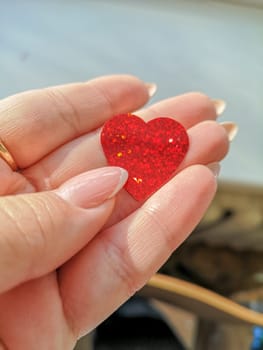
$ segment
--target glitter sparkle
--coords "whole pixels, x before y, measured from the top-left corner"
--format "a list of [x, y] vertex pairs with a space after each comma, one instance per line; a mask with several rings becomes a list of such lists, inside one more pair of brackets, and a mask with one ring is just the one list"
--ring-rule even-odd
[[146, 123], [140, 118], [131, 114], [123, 114], [114, 117], [105, 123], [101, 133], [101, 143], [109, 165], [120, 166], [127, 170], [129, 175], [125, 188], [136, 200], [140, 201], [146, 199], [170, 179], [182, 161], [189, 147], [189, 141], [187, 133], [183, 126], [173, 119], [165, 117], [160, 117], [152, 120]]

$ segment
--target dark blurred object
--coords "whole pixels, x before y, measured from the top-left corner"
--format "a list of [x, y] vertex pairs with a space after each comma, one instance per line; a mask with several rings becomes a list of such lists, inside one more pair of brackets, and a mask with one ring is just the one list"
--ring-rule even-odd
[[182, 278], [217, 292], [223, 295], [228, 296], [241, 290], [245, 290], [254, 289], [262, 286], [263, 268], [263, 254], [260, 252], [256, 252], [249, 250], [238, 251], [230, 247], [226, 246], [216, 247], [201, 243], [194, 244], [186, 244], [179, 248], [177, 252], [171, 257], [167, 263], [161, 270], [165, 274]]
[[174, 253], [160, 271], [168, 275], [178, 277], [192, 282], [217, 292], [226, 296], [242, 291], [263, 287], [263, 188], [241, 184], [236, 184], [221, 182], [219, 184], [218, 191], [214, 200], [200, 224], [186, 242], [180, 247]]
[[250, 185], [242, 183], [221, 181], [218, 186], [218, 190], [214, 200], [200, 224], [189, 238], [188, 242], [203, 242], [213, 246], [226, 246], [241, 251], [258, 251], [263, 253], [263, 186]]
[[263, 328], [261, 327], [255, 326], [253, 330], [253, 340], [251, 346], [251, 350], [263, 350]]
[[130, 299], [123, 305], [96, 329], [94, 337], [94, 350], [179, 350], [185, 350], [185, 349], [173, 331], [169, 326], [163, 315], [155, 308], [151, 305], [147, 299], [136, 296]]

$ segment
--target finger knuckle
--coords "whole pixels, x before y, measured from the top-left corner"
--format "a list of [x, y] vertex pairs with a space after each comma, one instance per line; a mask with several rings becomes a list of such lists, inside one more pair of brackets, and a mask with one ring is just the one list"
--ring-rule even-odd
[[5, 218], [6, 240], [5, 245], [9, 251], [8, 256], [15, 257], [15, 260], [20, 262], [20, 267], [24, 272], [25, 276], [34, 276], [34, 272], [38, 267], [39, 261], [43, 261], [46, 257], [50, 240], [49, 238], [50, 232], [56, 232], [57, 230], [55, 217], [59, 214], [52, 204], [48, 199], [43, 200], [38, 196], [29, 199], [25, 196], [21, 196], [14, 201], [13, 199], [9, 204], [7, 199], [7, 205], [1, 211], [1, 217]]
[[63, 90], [57, 87], [50, 88], [44, 89], [45, 94], [52, 104], [56, 111], [56, 115], [60, 118], [64, 125], [68, 127], [75, 134], [79, 134], [81, 130], [81, 118], [76, 107], [67, 94], [63, 92]]
[[144, 208], [142, 208], [143, 216], [145, 217], [145, 221], [147, 221], [152, 233], [159, 236], [160, 237], [162, 237], [163, 243], [166, 248], [166, 250], [170, 251], [173, 247], [174, 243], [172, 237], [172, 231], [167, 222], [170, 220], [164, 220], [163, 214], [159, 208], [159, 204], [154, 203], [147, 206]]
[[98, 103], [98, 104], [103, 107], [104, 113], [108, 115], [113, 115], [115, 114], [115, 110], [114, 99], [112, 99], [111, 92], [103, 87], [103, 85], [98, 83], [99, 82], [93, 82], [92, 86], [91, 84], [94, 94], [94, 100], [100, 103]]
[[117, 281], [117, 282], [125, 292], [126, 299], [130, 297], [140, 288], [140, 284], [138, 278], [138, 273], [133, 265], [129, 259], [129, 253], [115, 242], [112, 241], [108, 239], [104, 241], [104, 254], [106, 261], [107, 266], [109, 269], [111, 274]]
[[31, 264], [33, 265], [35, 261], [41, 258], [46, 250], [47, 242], [47, 233], [51, 230], [55, 230], [55, 224], [52, 219], [51, 210], [46, 201], [43, 201], [39, 199], [35, 199], [34, 203], [24, 198], [21, 198], [23, 206], [24, 215], [30, 218], [30, 227], [34, 229], [27, 230], [26, 225], [22, 226], [20, 230], [24, 245], [24, 251], [28, 253], [32, 258]]

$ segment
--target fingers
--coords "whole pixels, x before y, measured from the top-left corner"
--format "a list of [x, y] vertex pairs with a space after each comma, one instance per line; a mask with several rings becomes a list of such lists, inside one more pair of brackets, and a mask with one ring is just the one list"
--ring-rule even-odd
[[[99, 166], [104, 166], [106, 162], [100, 143], [100, 137], [99, 130], [79, 138], [65, 145], [45, 158], [34, 166], [24, 171], [24, 175], [32, 181], [36, 188], [41, 190], [53, 188], [59, 185], [64, 181], [73, 176], [89, 169], [95, 168]], [[216, 111], [215, 106], [211, 99], [200, 93], [189, 93], [170, 99], [162, 101], [147, 109], [137, 114], [147, 120], [162, 115], [173, 116], [187, 128], [202, 121], [208, 120], [212, 120], [216, 118]], [[209, 152], [209, 145], [206, 150]]]
[[179, 122], [183, 124], [185, 128], [189, 128], [194, 125], [205, 120], [215, 120], [217, 116], [217, 112], [218, 108], [214, 101], [207, 96], [201, 93], [195, 92], [191, 92], [167, 99], [163, 101], [156, 103], [146, 109], [143, 110], [138, 113], [141, 117], [147, 120], [153, 119], [157, 116], [167, 116], [173, 117]]
[[127, 172], [117, 167], [107, 167], [88, 172], [68, 181], [56, 191], [33, 194], [4, 197], [0, 198], [0, 220], [1, 224], [0, 231], [0, 293], [22, 282], [38, 277], [55, 269], [72, 256], [90, 241], [101, 228], [112, 212], [114, 205], [113, 197], [120, 189], [127, 180]]
[[20, 168], [26, 167], [32, 164], [61, 145], [81, 135], [99, 127], [107, 119], [116, 114], [130, 112], [144, 105], [149, 100], [149, 87], [135, 77], [124, 75], [111, 76], [95, 79], [85, 83], [79, 83], [53, 87], [46, 89], [31, 91], [12, 96], [1, 101], [0, 104], [0, 116], [1, 138], [13, 156]]
[[34, 279], [20, 285], [4, 293], [0, 294], [0, 338], [3, 342], [5, 346], [4, 350], [37, 350], [52, 350], [67, 350], [74, 349], [76, 339], [65, 319], [64, 313], [57, 282], [57, 275], [55, 271], [54, 272], [39, 278]]
[[196, 165], [184, 170], [152, 196], [142, 207], [122, 221], [98, 235], [95, 239], [60, 270], [59, 279], [62, 297], [64, 301], [66, 315], [70, 318], [70, 323], [74, 325], [74, 329], [77, 334], [83, 334], [91, 330], [147, 282], [153, 273], [157, 271], [170, 255], [190, 233], [202, 217], [213, 197], [216, 189], [216, 182], [215, 177], [207, 167]]
[[222, 160], [226, 155], [229, 149], [229, 140], [228, 135], [225, 128], [219, 124], [212, 121], [205, 121], [198, 124], [189, 129], [190, 146], [188, 151], [185, 157], [176, 172], [177, 173], [188, 166], [196, 164], [208, 164], [214, 162], [218, 162]]
[[[58, 186], [69, 178], [87, 170], [103, 166], [107, 164], [100, 142], [100, 132], [96, 132], [82, 137], [69, 144], [64, 146], [55, 154], [49, 156], [34, 166], [22, 172], [32, 183], [39, 190], [56, 188]], [[220, 161], [226, 154], [228, 150], [229, 144], [226, 131], [222, 126], [213, 121], [205, 121], [196, 125], [188, 130], [190, 145], [188, 152], [178, 171], [188, 166], [196, 163], [205, 164], [216, 161]]]

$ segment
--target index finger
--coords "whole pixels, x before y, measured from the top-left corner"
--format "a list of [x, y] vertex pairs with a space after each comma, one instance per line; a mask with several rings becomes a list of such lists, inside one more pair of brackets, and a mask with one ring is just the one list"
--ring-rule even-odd
[[65, 143], [79, 136], [99, 127], [104, 121], [113, 115], [117, 114], [130, 112], [144, 105], [149, 100], [149, 85], [132, 76], [126, 75], [116, 75], [112, 76], [101, 77], [87, 82], [64, 85], [38, 90], [29, 91], [12, 96], [5, 99], [0, 102], [0, 136], [6, 146], [13, 156], [17, 164], [21, 168], [28, 167], [46, 155]]
[[70, 323], [79, 334], [83, 334], [92, 329], [145, 284], [150, 277], [158, 270], [171, 254], [186, 238], [203, 216], [215, 193], [216, 187], [216, 180], [214, 175], [207, 167], [200, 165], [195, 165], [184, 170], [159, 190], [139, 209], [123, 220], [112, 226], [108, 229], [100, 232], [85, 248], [59, 269], [59, 276], [60, 292], [65, 305], [64, 312]]

